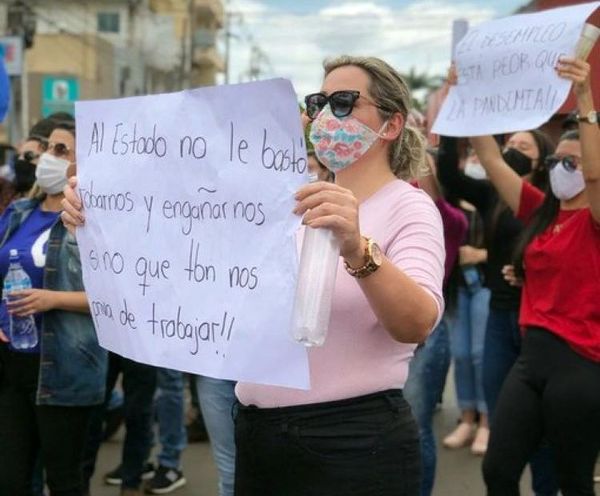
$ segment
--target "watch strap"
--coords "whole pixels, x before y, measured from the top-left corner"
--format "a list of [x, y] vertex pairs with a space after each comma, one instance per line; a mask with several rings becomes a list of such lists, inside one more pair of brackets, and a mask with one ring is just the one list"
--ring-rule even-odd
[[363, 237], [367, 242], [365, 249], [364, 256], [364, 263], [361, 267], [355, 268], [351, 267], [344, 259], [344, 266], [347, 272], [354, 277], [360, 279], [365, 277], [376, 271], [380, 266], [373, 260], [372, 253], [372, 248], [374, 241], [370, 238], [363, 236]]

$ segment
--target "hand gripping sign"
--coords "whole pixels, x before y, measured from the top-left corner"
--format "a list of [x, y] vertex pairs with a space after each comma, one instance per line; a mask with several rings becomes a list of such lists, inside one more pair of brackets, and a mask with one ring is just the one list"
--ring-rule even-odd
[[455, 51], [455, 62], [458, 74], [458, 84], [451, 88], [432, 129], [432, 133], [450, 136], [477, 136], [503, 133], [523, 129], [537, 128], [548, 120], [561, 106], [567, 98], [571, 83], [557, 75], [554, 69], [560, 55], [574, 55], [577, 46], [591, 48], [594, 30], [588, 26], [584, 29], [585, 20], [600, 6], [600, 1], [568, 7], [548, 10], [533, 14], [524, 14], [490, 21], [471, 28], [458, 44]]

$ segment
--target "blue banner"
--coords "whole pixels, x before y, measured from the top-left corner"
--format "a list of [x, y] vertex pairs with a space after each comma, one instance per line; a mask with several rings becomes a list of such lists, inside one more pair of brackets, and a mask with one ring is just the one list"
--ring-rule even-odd
[[0, 57], [0, 122], [4, 120], [9, 107], [10, 89], [10, 83], [9, 78], [3, 61]]

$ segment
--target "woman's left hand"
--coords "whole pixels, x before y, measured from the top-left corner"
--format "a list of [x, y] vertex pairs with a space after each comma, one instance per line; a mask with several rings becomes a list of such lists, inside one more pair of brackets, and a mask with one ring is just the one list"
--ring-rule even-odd
[[55, 308], [56, 298], [56, 292], [54, 291], [42, 289], [29, 289], [14, 293], [17, 299], [8, 302], [7, 306], [9, 313], [22, 317], [24, 317], [38, 313], [47, 311]]
[[294, 213], [303, 216], [303, 223], [312, 228], [327, 228], [332, 230], [340, 245], [340, 255], [348, 261], [355, 260], [364, 260], [364, 252], [358, 219], [358, 201], [352, 192], [335, 184], [319, 181], [302, 187], [295, 196], [297, 203]]
[[556, 68], [557, 74], [561, 77], [569, 80], [573, 82], [573, 87], [574, 93], [578, 96], [591, 92], [590, 75], [590, 64], [583, 60], [565, 56], [561, 56], [558, 61]]

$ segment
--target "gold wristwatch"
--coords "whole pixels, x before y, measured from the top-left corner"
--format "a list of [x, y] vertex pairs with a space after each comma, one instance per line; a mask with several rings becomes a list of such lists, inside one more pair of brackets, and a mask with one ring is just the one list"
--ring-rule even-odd
[[371, 238], [365, 237], [364, 238], [367, 242], [364, 255], [364, 263], [361, 267], [355, 268], [351, 267], [345, 260], [344, 265], [347, 272], [352, 276], [360, 279], [366, 277], [376, 271], [381, 265], [383, 261], [383, 255], [379, 246]]
[[596, 110], [592, 110], [583, 116], [577, 115], [577, 120], [580, 122], [585, 122], [591, 124], [598, 124], [599, 119], [598, 118], [598, 114], [599, 114]]

